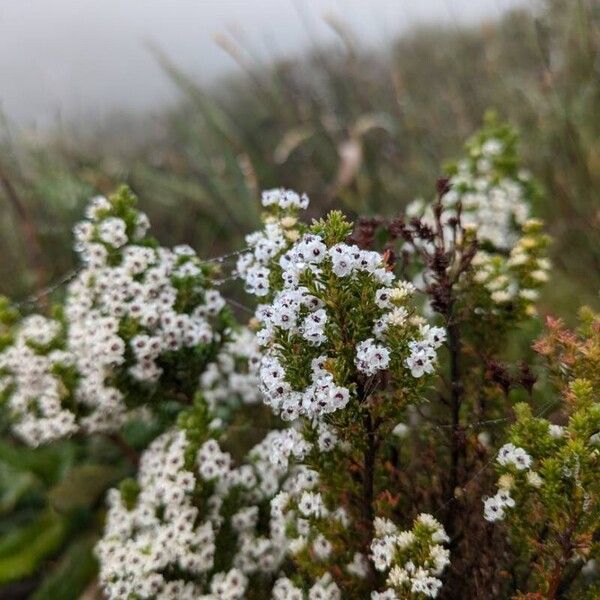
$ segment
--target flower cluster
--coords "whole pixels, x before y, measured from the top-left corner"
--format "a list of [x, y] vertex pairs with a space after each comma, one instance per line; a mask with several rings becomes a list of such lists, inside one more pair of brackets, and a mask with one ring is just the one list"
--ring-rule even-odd
[[75, 362], [75, 357], [72, 352], [60, 349], [59, 339], [62, 334], [62, 327], [59, 322], [36, 315], [24, 319], [18, 326], [12, 343], [0, 355], [0, 396], [5, 395], [8, 400], [8, 408], [14, 421], [14, 432], [29, 445], [36, 446], [76, 432], [78, 428], [74, 414], [61, 403], [68, 392], [64, 384], [60, 373], [68, 373]]
[[506, 521], [513, 538], [519, 543], [535, 547], [534, 571], [537, 589], [550, 596], [561, 585], [567, 568], [573, 569], [575, 573], [589, 561], [598, 560], [600, 547], [593, 541], [599, 526], [600, 484], [598, 473], [600, 457], [600, 405], [598, 401], [598, 386], [600, 382], [600, 317], [588, 310], [582, 312], [584, 323], [578, 332], [568, 331], [560, 321], [549, 319], [549, 332], [534, 347], [550, 361], [551, 370], [556, 372], [559, 389], [563, 396], [562, 410], [555, 416], [564, 424], [557, 424], [537, 414], [528, 404], [518, 403], [514, 409], [516, 419], [507, 432], [510, 441], [501, 447], [497, 455], [498, 491], [493, 497], [484, 499], [484, 517], [489, 521]]
[[522, 235], [509, 250], [508, 258], [498, 253], [481, 250], [474, 256], [472, 263], [473, 268], [472, 283], [481, 290], [488, 306], [482, 300], [481, 304], [490, 312], [497, 312], [503, 308], [511, 308], [521, 314], [535, 314], [534, 306], [539, 296], [539, 291], [549, 279], [548, 273], [551, 266], [546, 254], [548, 239], [542, 232], [542, 223], [537, 219], [528, 219], [521, 227]]
[[492, 522], [502, 520], [505, 515], [505, 509], [515, 507], [515, 500], [511, 497], [509, 489], [500, 488], [494, 496], [489, 498], [484, 498], [484, 517], [487, 521]]
[[200, 388], [206, 400], [212, 408], [225, 404], [256, 404], [261, 398], [259, 389], [258, 372], [261, 357], [254, 333], [245, 328], [233, 333], [231, 340], [224, 344], [215, 361], [208, 364], [200, 379]]
[[[505, 509], [515, 507], [515, 502], [510, 493], [510, 484], [513, 477], [509, 475], [502, 478], [500, 482], [500, 487], [495, 495], [492, 497], [484, 499], [484, 518], [491, 522], [504, 519]], [[497, 457], [497, 464], [510, 470], [523, 471], [528, 470], [531, 465], [532, 460], [530, 455], [522, 448], [516, 447], [511, 443], [507, 443], [499, 449]], [[537, 486], [540, 480], [538, 475], [532, 471], [527, 471], [527, 480], [530, 485]]]
[[[276, 572], [284, 556], [283, 531], [279, 522], [274, 519], [263, 534], [259, 520], [262, 504], [267, 503], [280, 490], [280, 482], [287, 472], [287, 462], [277, 463], [272, 458], [288, 433], [273, 431], [248, 453], [246, 461], [239, 467], [235, 466], [231, 457], [212, 436], [193, 443], [186, 436], [187, 425], [182, 429], [173, 429], [157, 438], [142, 455], [137, 480], [110, 492], [106, 528], [97, 550], [101, 566], [100, 581], [108, 598], [171, 599], [203, 597], [212, 600], [233, 600], [244, 598], [252, 584], [249, 577], [258, 573], [268, 578]], [[228, 558], [227, 569], [215, 572], [215, 556], [223, 556], [223, 548], [232, 546], [236, 549]], [[198, 423], [194, 423], [193, 430], [198, 432]]]
[[[413, 287], [405, 282], [397, 282], [379, 252], [361, 250], [338, 239], [347, 235], [347, 224], [334, 212], [327, 221], [317, 224], [278, 258], [277, 265], [281, 276], [274, 283], [271, 302], [259, 306], [256, 316], [261, 326], [257, 339], [265, 348], [260, 370], [261, 389], [266, 402], [287, 421], [300, 417], [322, 417], [345, 407], [351, 399], [356, 382], [361, 376], [370, 377], [393, 368], [398, 375], [418, 377], [431, 370], [436, 357], [435, 350], [445, 338], [440, 328], [429, 328], [413, 314], [408, 304]], [[353, 317], [358, 323], [350, 325]]]
[[435, 327], [425, 324], [419, 324], [419, 336], [414, 340], [409, 343], [410, 355], [406, 358], [405, 363], [410, 370], [413, 377], [418, 378], [424, 374], [433, 372], [437, 356], [436, 351], [443, 343], [446, 337], [446, 333], [444, 329], [439, 327]]
[[503, 446], [498, 452], [497, 461], [501, 466], [513, 465], [518, 470], [523, 470], [528, 468], [531, 464], [531, 458], [524, 449], [516, 447], [513, 444], [509, 443]]
[[281, 578], [276, 581], [272, 591], [272, 600], [303, 600], [307, 597], [307, 600], [342, 600], [341, 592], [339, 588], [333, 580], [330, 574], [326, 573], [315, 583], [310, 588], [307, 594], [304, 594], [302, 588], [297, 587], [289, 578]]
[[324, 415], [345, 407], [349, 400], [349, 389], [336, 385], [332, 375], [320, 365], [324, 364], [326, 357], [317, 357], [314, 361], [314, 366], [311, 370], [311, 382], [303, 391], [295, 391], [285, 379], [286, 373], [284, 367], [276, 356], [266, 355], [262, 360], [260, 372], [261, 389], [267, 404], [285, 420], [291, 421], [302, 415], [312, 417]]
[[[192, 499], [197, 483], [195, 473], [185, 468], [185, 451], [188, 445], [184, 431], [170, 431], [156, 439], [141, 458], [138, 476], [139, 489], [132, 507], [132, 500], [116, 490], [110, 491], [108, 498], [109, 506], [103, 540], [96, 547], [101, 567], [99, 578], [108, 598], [120, 599], [132, 596], [139, 598], [197, 598], [203, 589], [185, 578], [169, 580], [162, 573], [174, 568], [197, 577], [210, 572], [214, 563], [216, 519], [199, 518], [199, 512]], [[228, 580], [228, 596], [214, 594], [216, 598], [243, 598], [246, 582], [241, 573], [229, 572], [215, 582], [214, 588]]]
[[474, 269], [473, 282], [486, 291], [493, 307], [484, 307], [492, 311], [494, 305], [501, 307], [518, 307], [520, 314], [530, 314], [538, 297], [539, 290], [548, 279], [549, 263], [546, 252], [549, 239], [543, 234], [541, 221], [529, 217], [531, 203], [539, 196], [535, 183], [527, 172], [517, 166], [517, 134], [509, 127], [495, 122], [493, 118], [489, 118], [486, 127], [476, 134], [466, 145], [468, 156], [454, 167], [449, 183], [451, 190], [441, 198], [445, 206], [451, 209], [449, 214], [460, 212], [460, 218], [464, 228], [476, 232], [480, 248], [472, 263]]
[[262, 205], [270, 210], [270, 214], [265, 218], [264, 229], [246, 236], [246, 241], [249, 251], [241, 254], [237, 262], [236, 273], [244, 281], [246, 292], [259, 297], [265, 297], [270, 292], [271, 263], [297, 238], [296, 221], [295, 215], [299, 209], [305, 210], [310, 202], [306, 195], [300, 195], [293, 191], [281, 188], [265, 191], [262, 195]]
[[[439, 348], [445, 340], [445, 330], [428, 324], [412, 308], [413, 284], [397, 279], [382, 253], [362, 249], [347, 240], [352, 226], [336, 211], [309, 226], [297, 221], [279, 192], [270, 192], [264, 205], [270, 207], [264, 230], [247, 238], [252, 251], [238, 260], [237, 273], [242, 277], [248, 290], [263, 302], [256, 310], [257, 342], [261, 350], [259, 377], [261, 396], [274, 412], [295, 425], [278, 438], [272, 460], [291, 472], [271, 504], [270, 535], [277, 540], [303, 580], [280, 578], [273, 592], [291, 597], [337, 597], [353, 579], [367, 593], [367, 582], [372, 571], [367, 555], [370, 539], [350, 536], [350, 521], [356, 519], [359, 529], [364, 514], [356, 514], [355, 500], [342, 497], [334, 476], [320, 469], [321, 462], [355, 454], [342, 423], [374, 418], [364, 406], [372, 393], [395, 395], [395, 402], [379, 403], [377, 420], [391, 431], [406, 404], [417, 400], [426, 375], [433, 371]], [[345, 582], [330, 567], [342, 561]], [[291, 202], [291, 209], [304, 208], [306, 203]]]
[[[278, 188], [263, 193], [264, 229], [247, 237], [234, 272], [257, 302], [255, 317], [243, 328], [236, 323], [213, 283], [218, 261], [202, 262], [188, 246], [164, 249], [147, 236], [148, 219], [135, 209], [129, 191], [91, 201], [86, 220], [75, 227], [76, 250], [84, 262], [53, 319], [33, 315], [21, 320], [8, 316], [0, 299], [0, 396], [12, 418], [14, 432], [33, 446], [76, 433], [110, 433], [88, 445], [103, 454], [109, 441], [123, 451], [137, 471], [109, 493], [105, 530], [97, 548], [100, 586], [108, 599], [146, 600], [271, 598], [277, 600], [405, 599], [497, 595], [538, 590], [553, 599], [570, 579], [583, 586], [578, 570], [585, 560], [599, 559], [600, 361], [600, 319], [587, 311], [582, 329], [574, 334], [553, 320], [550, 334], [534, 347], [549, 359], [552, 378], [544, 380], [543, 394], [557, 380], [561, 406], [545, 418], [550, 402], [534, 417], [541, 389], [529, 364], [503, 367], [507, 336], [515, 322], [533, 314], [533, 303], [550, 267], [540, 223], [529, 218], [529, 204], [536, 194], [534, 183], [518, 169], [511, 131], [491, 124], [468, 144], [468, 157], [438, 182], [438, 198], [430, 207], [411, 207], [421, 218], [392, 220], [379, 240], [376, 218], [356, 232], [339, 211], [307, 225], [297, 215], [308, 206], [307, 196]], [[425, 292], [438, 327], [421, 316], [419, 292]], [[497, 479], [490, 488], [490, 450], [497, 447]], [[514, 406], [514, 419], [505, 417], [510, 394], [529, 399]], [[534, 561], [535, 573], [521, 576], [521, 554]], [[395, 523], [401, 515], [419, 515], [405, 531]], [[497, 423], [492, 436], [477, 435], [478, 424]], [[120, 429], [139, 412], [152, 421]], [[410, 252], [396, 253], [399, 238]], [[443, 525], [425, 511], [443, 514]], [[508, 529], [519, 543], [509, 547]]]
[[388, 519], [377, 518], [374, 523], [375, 536], [371, 545], [372, 559], [377, 571], [388, 572], [386, 583], [387, 589], [383, 592], [373, 592], [371, 596], [372, 600], [392, 600], [405, 597], [406, 593], [415, 598], [436, 598], [442, 585], [439, 577], [449, 563], [450, 552], [441, 544], [450, 541], [442, 526], [432, 515], [423, 513], [416, 518], [411, 530], [401, 531]]
[[512, 139], [506, 139], [506, 135], [496, 136], [497, 132], [492, 129], [480, 133], [467, 143], [468, 157], [458, 162], [449, 183], [452, 189], [443, 197], [443, 203], [456, 212], [459, 204], [464, 227], [477, 230], [478, 237], [482, 242], [491, 244], [495, 248], [509, 250], [518, 239], [518, 228], [528, 220], [530, 211], [529, 198], [533, 192], [530, 175], [522, 170], [506, 174], [506, 154], [514, 152]]
[[[581, 468], [589, 459], [588, 453], [594, 457], [599, 439], [593, 432], [594, 423], [600, 420], [600, 404], [593, 402], [581, 407], [571, 418], [566, 427], [554, 424], [542, 418], [533, 417], [529, 405], [522, 404], [516, 405], [517, 422], [513, 427], [511, 433], [516, 440], [522, 440], [537, 451], [536, 461], [524, 448], [516, 446], [510, 442], [500, 447], [496, 460], [500, 474], [498, 481], [498, 491], [494, 496], [484, 499], [484, 518], [491, 522], [504, 520], [508, 510], [537, 498], [556, 493], [557, 476], [563, 482], [572, 478], [573, 484], [580, 487], [586, 504], [590, 505], [594, 487], [584, 489]], [[577, 425], [585, 427], [582, 431]]]
[[[548, 279], [550, 263], [547, 257], [548, 238], [543, 232], [542, 221], [529, 217], [531, 203], [538, 197], [536, 185], [527, 173], [518, 168], [516, 143], [518, 138], [511, 128], [489, 119], [487, 125], [466, 143], [467, 157], [452, 166], [437, 208], [443, 235], [444, 251], [450, 252], [460, 248], [463, 253], [468, 247], [467, 240], [477, 240], [476, 250], [462, 276], [462, 285], [477, 304], [478, 314], [492, 315], [509, 314], [519, 317], [535, 314], [535, 304], [541, 288]], [[403, 249], [412, 253], [415, 248], [433, 248], [432, 236], [436, 228], [436, 217], [433, 205], [416, 200], [406, 208], [407, 219], [420, 218], [419, 234]], [[417, 275], [416, 282], [428, 284], [430, 277], [430, 265], [426, 265], [426, 270]]]
[[325, 563], [332, 553], [332, 545], [323, 532], [324, 526], [326, 522], [330, 531], [340, 527], [344, 528], [348, 526], [349, 519], [345, 510], [341, 508], [334, 511], [329, 510], [322, 495], [318, 490], [319, 476], [317, 472], [304, 466], [300, 466], [295, 468], [282, 487], [282, 491], [271, 502], [271, 520], [285, 536], [287, 552], [294, 556], [305, 552], [315, 560]]
[[270, 190], [265, 190], [262, 194], [261, 202], [264, 207], [275, 206], [283, 210], [294, 209], [300, 209], [305, 210], [309, 204], [309, 200], [306, 194], [299, 194], [292, 190], [287, 190], [283, 188], [275, 188]]
[[[378, 372], [388, 368], [390, 361], [390, 352], [385, 346], [375, 343], [372, 337], [357, 344], [355, 362], [357, 369], [362, 373], [369, 376], [374, 375]], [[407, 360], [407, 365], [410, 358], [410, 356]]]
[[[356, 541], [352, 539], [352, 523], [348, 512], [343, 506], [331, 507], [331, 501], [320, 491], [321, 483], [319, 473], [306, 466], [300, 465], [293, 468], [281, 487], [282, 491], [271, 500], [271, 528], [279, 533], [279, 541], [289, 559], [293, 560], [296, 573], [302, 573], [302, 585], [297, 577], [295, 585], [287, 578], [278, 580], [273, 590], [273, 598], [341, 598], [342, 590], [332, 577], [336, 570], [335, 565], [343, 565], [349, 550]], [[344, 565], [345, 580], [364, 583], [370, 571], [368, 558], [360, 552], [354, 552], [352, 559]], [[281, 596], [285, 592], [291, 596]]]
[[[210, 268], [199, 260], [191, 247], [179, 246], [171, 250], [159, 247], [146, 234], [148, 218], [133, 208], [135, 199], [126, 188], [109, 198], [95, 197], [86, 211], [88, 219], [75, 226], [75, 247], [83, 261], [83, 267], [67, 290], [60, 322], [51, 322], [38, 317], [24, 321], [16, 336], [14, 348], [7, 348], [0, 357], [0, 375], [11, 406], [16, 431], [28, 444], [37, 445], [72, 433], [80, 428], [89, 433], [112, 431], [123, 423], [131, 407], [148, 402], [159, 389], [164, 371], [170, 370], [168, 379], [180, 372], [191, 378], [199, 376], [212, 352], [222, 342], [225, 319], [224, 302], [217, 290], [210, 288]], [[32, 337], [32, 326], [41, 328], [40, 333]]]

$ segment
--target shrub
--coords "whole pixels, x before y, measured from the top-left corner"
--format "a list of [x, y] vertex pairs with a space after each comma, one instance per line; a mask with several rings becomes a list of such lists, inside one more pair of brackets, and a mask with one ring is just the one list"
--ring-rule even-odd
[[[520, 167], [513, 130], [492, 118], [467, 144], [465, 156], [438, 181], [433, 201], [412, 203], [406, 214], [389, 220], [363, 218], [354, 226], [338, 210], [309, 223], [300, 218], [309, 197], [281, 188], [262, 193], [263, 228], [247, 237], [233, 273], [257, 302], [254, 318], [240, 327], [218, 289], [228, 278], [219, 260], [202, 261], [186, 246], [167, 251], [145, 235], [148, 224], [128, 190], [90, 202], [86, 222], [76, 227], [76, 249], [84, 262], [52, 319], [32, 314], [21, 320], [3, 304], [0, 387], [14, 432], [31, 446], [44, 445], [65, 437], [108, 438], [130, 459], [129, 476], [109, 492], [103, 535], [96, 547], [100, 584], [107, 598], [273, 599], [528, 597], [592, 597], [597, 592], [600, 519], [599, 437], [600, 319], [588, 311], [577, 335], [555, 320], [533, 348], [550, 363], [545, 369], [521, 343], [537, 323], [535, 300], [550, 271], [543, 224], [528, 215], [537, 186]], [[243, 423], [265, 434], [249, 445], [237, 438]], [[132, 426], [146, 432], [132, 444]]]

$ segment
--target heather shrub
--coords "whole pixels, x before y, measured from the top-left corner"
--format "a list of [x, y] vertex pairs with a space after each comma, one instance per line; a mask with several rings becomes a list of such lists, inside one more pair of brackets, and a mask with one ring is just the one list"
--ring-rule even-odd
[[[532, 332], [541, 330], [535, 302], [551, 271], [543, 222], [530, 216], [532, 200], [542, 192], [520, 163], [516, 132], [490, 115], [481, 131], [467, 142], [464, 158], [446, 168], [429, 201], [417, 200], [393, 219], [362, 217], [354, 225], [338, 210], [311, 221], [303, 216], [310, 198], [291, 190], [275, 188], [262, 193], [262, 227], [247, 236], [230, 273], [223, 258], [200, 259], [189, 247], [163, 248], [147, 236], [148, 220], [134, 208], [134, 196], [125, 187], [109, 199], [95, 197], [74, 236], [82, 264], [51, 319], [37, 314], [19, 318], [8, 303], [1, 305], [0, 390], [14, 433], [30, 446], [45, 446], [67, 439], [108, 440], [128, 462], [107, 495], [101, 538], [95, 546], [101, 592], [109, 599], [275, 599], [590, 598], [597, 594], [600, 517], [599, 439], [600, 321], [591, 311], [583, 311], [581, 330], [572, 333], [560, 321], [548, 319], [548, 332], [534, 343]], [[232, 277], [241, 281], [247, 298], [241, 303], [223, 290]], [[248, 322], [236, 315], [240, 305], [254, 314]], [[251, 443], [238, 434], [243, 427], [255, 432]]]

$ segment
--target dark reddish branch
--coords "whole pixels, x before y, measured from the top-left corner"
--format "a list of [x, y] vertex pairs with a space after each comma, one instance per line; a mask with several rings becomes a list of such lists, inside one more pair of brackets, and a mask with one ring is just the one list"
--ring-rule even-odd
[[[366, 536], [364, 552], [367, 556], [370, 550], [370, 546], [374, 536], [374, 486], [376, 459], [378, 444], [377, 432], [378, 424], [374, 421], [369, 409], [365, 407], [365, 414], [363, 418], [363, 422], [366, 439], [366, 445], [363, 454], [363, 474], [362, 478], [363, 488], [363, 496], [362, 501], [363, 517], [367, 534]], [[374, 586], [376, 575], [370, 562], [368, 578]]]
[[[465, 449], [464, 431], [461, 425], [460, 414], [464, 394], [460, 316], [457, 312], [455, 287], [462, 275], [469, 270], [478, 247], [476, 239], [466, 239], [461, 222], [461, 205], [456, 206], [456, 214], [444, 221], [443, 216], [445, 208], [442, 201], [444, 196], [451, 188], [448, 178], [440, 178], [436, 185], [437, 201], [432, 205], [434, 220], [432, 225], [416, 217], [407, 222], [401, 217], [384, 223], [389, 237], [387, 247], [391, 248], [398, 239], [412, 246], [414, 256], [419, 256], [426, 268], [429, 276], [425, 291], [430, 298], [432, 308], [443, 317], [448, 336], [447, 347], [449, 352], [450, 376], [447, 386], [450, 390], [445, 393], [440, 392], [440, 400], [450, 411], [450, 466], [446, 492], [448, 507], [446, 525], [450, 535], [456, 535], [458, 508], [454, 501], [455, 489], [461, 485], [461, 463], [464, 459]], [[382, 224], [380, 220], [362, 219], [352, 235], [352, 241], [366, 248], [372, 247], [375, 241], [375, 230]], [[365, 473], [365, 500], [369, 483], [367, 468]], [[365, 451], [365, 468], [368, 464], [370, 451], [368, 445]], [[368, 432], [368, 421], [364, 425]], [[404, 258], [410, 258], [407, 253]]]
[[363, 498], [363, 511], [365, 520], [367, 524], [370, 538], [372, 538], [374, 513], [373, 507], [374, 493], [374, 475], [376, 454], [377, 450], [376, 433], [372, 418], [368, 411], [363, 420], [366, 436], [366, 444], [364, 452]]
[[[457, 505], [453, 501], [456, 488], [461, 485], [460, 468], [464, 453], [465, 442], [460, 420], [460, 414], [464, 391], [461, 359], [462, 355], [460, 319], [456, 309], [456, 301], [454, 288], [463, 273], [469, 269], [477, 248], [476, 240], [465, 244], [461, 223], [461, 206], [457, 206], [457, 215], [447, 220], [445, 225], [442, 218], [444, 211], [442, 199], [449, 189], [449, 181], [442, 177], [437, 184], [438, 199], [433, 206], [434, 223], [432, 227], [419, 219], [412, 219], [408, 225], [401, 220], [397, 220], [390, 225], [390, 233], [394, 239], [401, 237], [413, 246], [416, 253], [420, 255], [430, 274], [430, 278], [426, 290], [431, 299], [432, 308], [442, 316], [447, 330], [450, 376], [448, 397], [440, 396], [443, 402], [450, 409], [450, 466], [446, 492], [448, 509], [446, 524], [449, 535], [454, 536], [457, 530]], [[428, 241], [433, 248], [429, 250], [426, 245], [417, 244], [416, 241]], [[461, 240], [460, 247], [455, 244], [457, 238]]]
[[450, 357], [450, 381], [451, 386], [450, 395], [451, 426], [451, 457], [448, 499], [450, 501], [448, 515], [448, 526], [451, 536], [456, 533], [455, 521], [456, 517], [456, 503], [451, 501], [454, 497], [456, 488], [460, 485], [459, 471], [461, 458], [464, 451], [464, 442], [462, 435], [460, 421], [460, 412], [462, 401], [463, 384], [462, 386], [460, 332], [456, 324], [449, 324], [448, 329], [448, 346]]
[[[461, 264], [455, 269], [456, 252], [446, 252], [442, 219], [443, 210], [442, 197], [448, 190], [446, 180], [439, 180], [438, 185], [438, 200], [433, 208], [436, 235], [434, 252], [429, 258], [429, 264], [434, 280], [429, 287], [435, 309], [444, 317], [447, 334], [447, 344], [449, 355], [450, 383], [450, 397], [448, 402], [451, 420], [450, 443], [450, 469], [447, 494], [448, 509], [447, 528], [451, 536], [456, 535], [456, 503], [452, 501], [460, 481], [459, 473], [463, 442], [460, 421], [460, 413], [463, 391], [461, 358], [462, 352], [460, 330], [455, 311], [454, 286], [461, 272]], [[459, 226], [458, 219], [454, 225]]]
[[580, 515], [576, 512], [572, 517], [567, 528], [559, 537], [560, 551], [560, 555], [556, 560], [555, 565], [550, 577], [547, 599], [552, 600], [559, 598], [559, 591], [564, 583], [563, 580], [568, 565], [572, 558], [574, 548], [573, 537], [579, 521]]
[[[357, 391], [361, 406], [364, 442], [362, 472], [361, 476], [362, 482], [362, 492], [359, 505], [362, 510], [362, 516], [365, 532], [364, 551], [368, 556], [374, 533], [374, 523], [375, 473], [378, 447], [379, 443], [378, 430], [381, 424], [381, 418], [374, 418], [369, 401], [373, 394], [380, 386], [385, 387], [385, 379], [369, 379], [357, 382]], [[375, 572], [371, 566], [369, 572], [369, 579], [375, 581]]]
[[550, 600], [555, 600], [562, 577], [562, 573], [564, 569], [564, 565], [561, 564], [558, 560], [551, 575], [548, 592], [547, 599]]
[[461, 428], [460, 413], [463, 399], [462, 364], [461, 358], [462, 354], [460, 328], [455, 318], [454, 312], [453, 281], [448, 277], [447, 268], [440, 269], [435, 299], [444, 316], [447, 335], [447, 345], [449, 356], [450, 379], [449, 384], [449, 398], [445, 403], [450, 409], [450, 467], [446, 502], [448, 503], [447, 530], [452, 537], [456, 534], [456, 526], [457, 506], [453, 501], [456, 489], [460, 484], [460, 468], [461, 458], [464, 451], [464, 441]]
[[[26, 253], [31, 267], [36, 276], [37, 284], [39, 288], [43, 287], [47, 282], [47, 276], [43, 262], [43, 254], [42, 249], [34, 223], [25, 203], [21, 199], [15, 188], [5, 172], [0, 165], [0, 183], [11, 206], [16, 214], [26, 242]], [[40, 302], [46, 301], [43, 297]]]
[[134, 468], [137, 468], [140, 458], [138, 453], [120, 434], [116, 433], [111, 433], [106, 435], [107, 439], [108, 439], [120, 450], [123, 455], [127, 458]]
[[[580, 557], [573, 561], [573, 557], [569, 557], [568, 566], [563, 572], [561, 580], [557, 590], [557, 597], [561, 598], [565, 596], [573, 584], [577, 579], [581, 573], [581, 570], [584, 565], [586, 560], [580, 556]], [[597, 529], [592, 536], [592, 542], [596, 543], [600, 542], [600, 529]], [[578, 519], [573, 522], [577, 523]]]

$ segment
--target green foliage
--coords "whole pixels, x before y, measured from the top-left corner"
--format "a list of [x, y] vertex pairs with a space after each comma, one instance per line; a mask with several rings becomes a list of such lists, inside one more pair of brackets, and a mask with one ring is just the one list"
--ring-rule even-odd
[[84, 507], [89, 509], [103, 500], [104, 491], [115, 483], [123, 474], [122, 469], [116, 467], [91, 464], [82, 464], [74, 467], [65, 473], [63, 480], [54, 486], [48, 493], [48, 499], [51, 506], [60, 513], [68, 513]]
[[80, 598], [96, 571], [96, 563], [93, 553], [95, 538], [87, 536], [77, 540], [70, 545], [53, 571], [44, 580], [31, 596], [31, 600], [76, 600]]
[[[110, 446], [98, 444], [91, 448], [72, 441], [62, 442], [43, 448], [33, 449], [16, 445], [6, 439], [0, 443], [0, 580], [7, 593], [19, 597], [18, 584], [24, 580], [35, 582], [39, 599], [75, 598], [95, 573], [95, 562], [91, 556], [93, 534], [99, 525], [97, 513], [108, 487], [128, 473]], [[83, 529], [92, 537], [83, 542], [78, 537]], [[97, 463], [108, 460], [114, 466], [104, 466]], [[56, 569], [48, 569], [49, 561], [56, 562]]]
[[178, 427], [186, 433], [186, 437], [189, 443], [185, 453], [186, 469], [192, 470], [196, 460], [196, 455], [199, 448], [209, 437], [212, 418], [207, 405], [200, 393], [197, 393], [195, 398], [193, 407], [184, 411], [178, 415], [177, 422]]
[[19, 528], [12, 530], [9, 535], [5, 536], [0, 544], [0, 584], [4, 584], [28, 577], [34, 574], [45, 559], [58, 551], [68, 535], [68, 522], [66, 518], [60, 516], [50, 511], [41, 514], [31, 522]]
[[121, 494], [124, 504], [129, 510], [133, 509], [137, 501], [140, 490], [139, 484], [138, 484], [136, 479], [132, 478], [127, 478], [122, 481], [119, 485], [119, 490]]
[[345, 241], [352, 231], [354, 225], [349, 222], [344, 214], [340, 211], [335, 210], [329, 213], [326, 218], [319, 219], [312, 224], [310, 228], [310, 232], [323, 238], [324, 243], [329, 247]]
[[18, 320], [20, 316], [17, 310], [12, 305], [9, 299], [3, 296], [0, 296], [0, 351], [12, 343], [13, 339], [12, 332], [12, 328]]
[[[557, 596], [570, 567], [575, 570], [587, 560], [600, 558], [600, 547], [596, 538], [600, 525], [600, 405], [597, 401], [598, 388], [594, 388], [589, 379], [570, 379], [561, 389], [567, 396], [562, 417], [566, 422], [564, 426], [555, 425], [545, 418], [534, 415], [529, 404], [515, 405], [516, 422], [508, 429], [508, 439], [516, 446], [525, 450], [531, 458], [531, 465], [526, 469], [516, 468], [511, 464], [498, 467], [501, 474], [499, 485], [510, 492], [517, 506], [507, 509], [507, 519], [517, 546], [526, 550], [528, 555], [524, 560], [532, 561], [534, 569], [530, 580], [524, 580], [522, 591], [526, 591], [531, 586], [552, 598]], [[576, 360], [592, 375], [597, 376], [600, 365], [588, 360], [587, 350], [600, 342], [600, 318], [594, 317], [592, 327], [582, 328], [588, 335], [579, 338], [566, 330], [554, 330], [538, 344], [548, 353], [551, 347], [567, 340], [571, 345], [570, 351], [579, 351], [586, 354]]]

